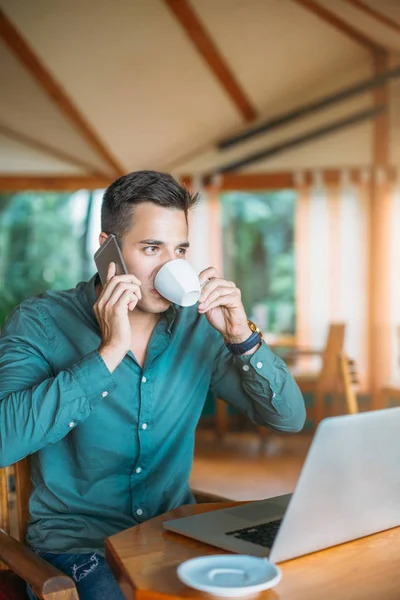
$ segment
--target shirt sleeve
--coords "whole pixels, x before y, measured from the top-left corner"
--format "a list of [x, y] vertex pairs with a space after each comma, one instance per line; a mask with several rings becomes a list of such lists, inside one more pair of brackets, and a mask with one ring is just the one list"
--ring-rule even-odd
[[306, 413], [303, 397], [297, 385], [284, 362], [271, 351], [263, 341], [255, 353], [248, 355], [233, 355], [226, 347], [225, 343], [222, 343], [217, 354], [211, 382], [211, 389], [216, 395], [246, 414], [255, 423], [262, 426], [269, 426], [277, 430], [295, 432], [300, 431], [304, 425]]
[[42, 310], [38, 307], [31, 304], [26, 308], [22, 305], [15, 310], [5, 326], [0, 339], [0, 467], [7, 466], [46, 446], [57, 442], [88, 417], [97, 404], [115, 387], [115, 381], [97, 350], [85, 356], [82, 360], [55, 374], [48, 358], [53, 350], [53, 341]]

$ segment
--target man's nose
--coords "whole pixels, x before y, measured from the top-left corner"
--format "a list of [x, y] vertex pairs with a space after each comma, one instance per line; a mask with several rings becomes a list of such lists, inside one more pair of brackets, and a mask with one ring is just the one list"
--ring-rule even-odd
[[173, 248], [169, 249], [168, 247], [166, 250], [166, 252], [164, 264], [167, 262], [178, 259], [179, 258], [176, 253], [176, 250]]
[[175, 260], [179, 258], [176, 254], [175, 250], [173, 249], [171, 250], [166, 250], [165, 254], [163, 255], [163, 259], [160, 264], [157, 270], [157, 272], [167, 263], [173, 260]]

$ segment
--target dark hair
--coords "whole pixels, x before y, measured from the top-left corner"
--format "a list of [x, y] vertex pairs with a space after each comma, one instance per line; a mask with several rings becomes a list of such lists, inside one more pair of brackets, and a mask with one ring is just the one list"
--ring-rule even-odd
[[121, 243], [124, 237], [132, 226], [133, 208], [142, 202], [151, 202], [159, 206], [175, 210], [183, 210], [187, 219], [188, 211], [199, 201], [199, 193], [191, 194], [185, 187], [181, 185], [169, 174], [153, 171], [136, 171], [120, 177], [111, 184], [106, 190], [103, 197], [101, 213], [101, 225], [102, 231], [108, 234], [113, 233]]

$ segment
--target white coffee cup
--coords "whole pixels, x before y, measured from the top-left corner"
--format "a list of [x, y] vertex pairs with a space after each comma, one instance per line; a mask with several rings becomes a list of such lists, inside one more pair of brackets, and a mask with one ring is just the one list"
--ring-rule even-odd
[[183, 259], [177, 259], [168, 262], [163, 265], [155, 277], [154, 285], [156, 290], [165, 298], [178, 305], [185, 307], [194, 305], [199, 299], [201, 291], [200, 284], [197, 273], [189, 263]]

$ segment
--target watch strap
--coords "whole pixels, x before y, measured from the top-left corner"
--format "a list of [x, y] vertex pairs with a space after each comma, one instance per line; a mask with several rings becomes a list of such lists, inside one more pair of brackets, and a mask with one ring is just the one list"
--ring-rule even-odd
[[246, 340], [240, 343], [225, 343], [230, 352], [235, 355], [241, 355], [245, 353], [250, 350], [262, 341], [261, 337], [258, 332], [253, 332]]

